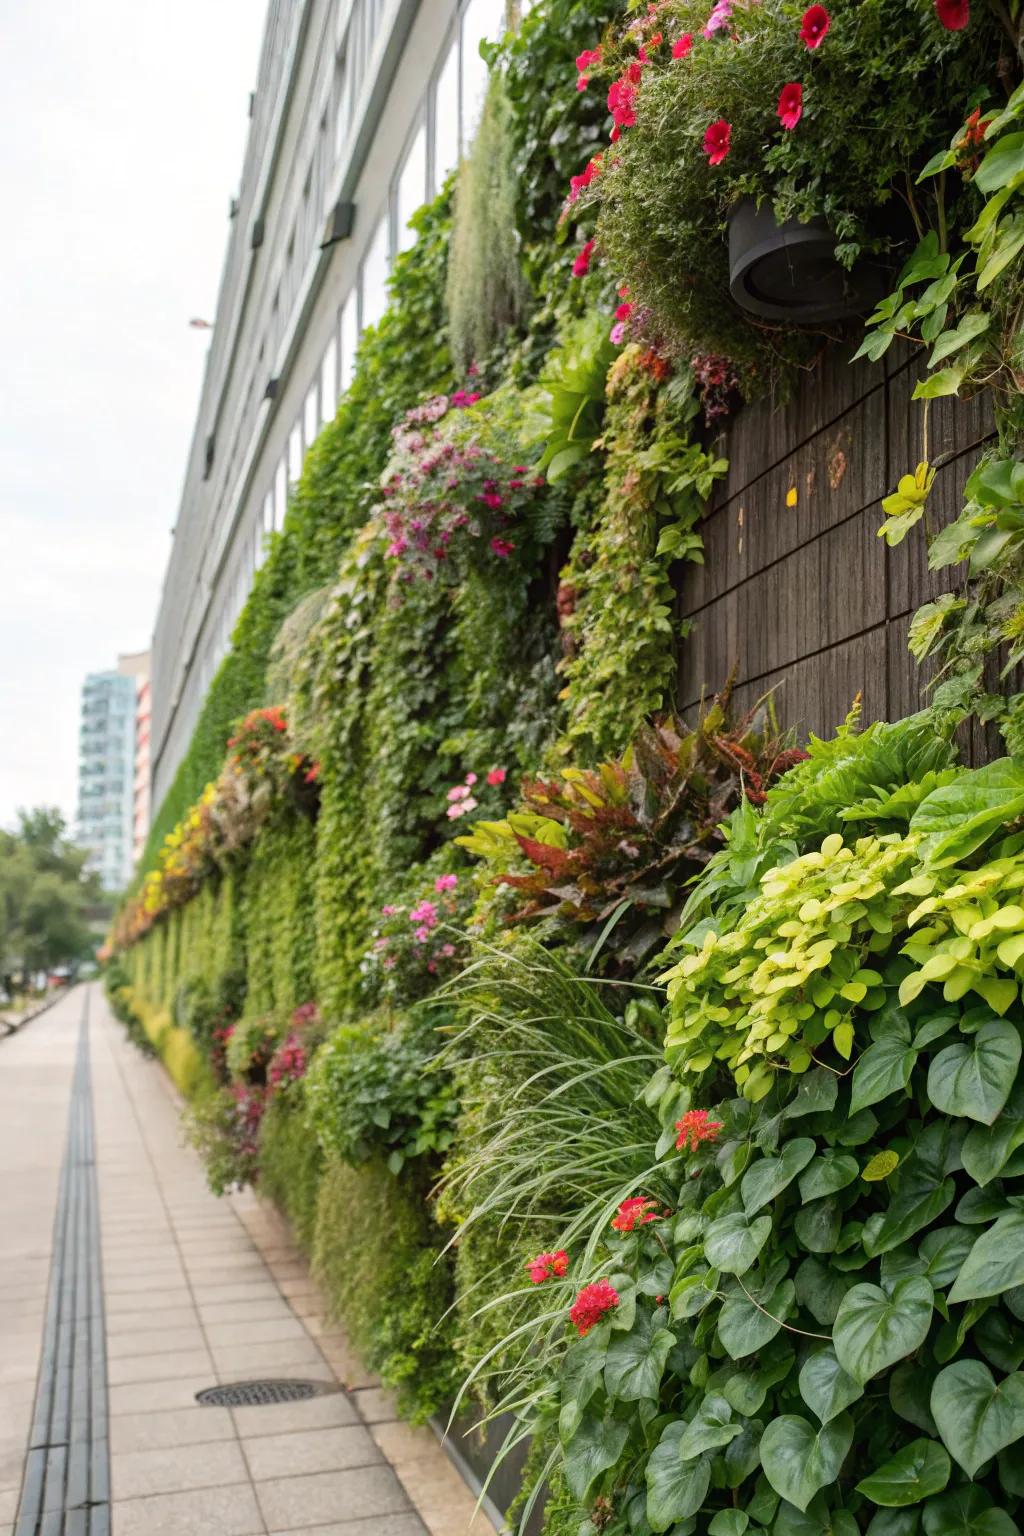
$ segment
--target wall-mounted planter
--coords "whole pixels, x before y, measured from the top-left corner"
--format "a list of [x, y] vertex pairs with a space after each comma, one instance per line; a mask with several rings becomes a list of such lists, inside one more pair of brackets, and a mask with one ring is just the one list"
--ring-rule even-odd
[[835, 259], [835, 239], [822, 219], [803, 224], [796, 220], [778, 223], [768, 202], [758, 207], [752, 199], [742, 199], [729, 215], [730, 294], [741, 309], [765, 319], [799, 325], [839, 320], [868, 312], [889, 288], [884, 263], [863, 261], [849, 271]]

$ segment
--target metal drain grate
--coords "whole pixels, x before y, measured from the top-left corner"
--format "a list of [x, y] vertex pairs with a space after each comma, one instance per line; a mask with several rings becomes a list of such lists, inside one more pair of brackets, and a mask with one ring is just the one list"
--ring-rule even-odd
[[258, 1380], [211, 1387], [196, 1393], [196, 1400], [200, 1405], [234, 1407], [270, 1405], [306, 1400], [338, 1389], [332, 1384], [322, 1382], [295, 1380]]

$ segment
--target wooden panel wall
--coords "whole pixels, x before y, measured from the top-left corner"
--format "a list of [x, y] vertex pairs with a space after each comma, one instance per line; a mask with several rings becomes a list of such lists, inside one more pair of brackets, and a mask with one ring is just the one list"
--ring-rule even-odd
[[[704, 521], [705, 565], [682, 568], [677, 612], [694, 624], [681, 649], [679, 706], [688, 712], [736, 668], [738, 705], [746, 707], [771, 688], [783, 723], [824, 735], [841, 722], [859, 690], [864, 696], [864, 719], [901, 718], [926, 702], [924, 675], [905, 647], [909, 620], [920, 604], [955, 584], [957, 572], [929, 573], [921, 524], [893, 551], [877, 535], [883, 498], [925, 454], [923, 405], [910, 399], [920, 360], [894, 348], [880, 364], [847, 361], [856, 347], [833, 348], [815, 369], [802, 376], [792, 401], [781, 407], [764, 402], [745, 408], [732, 420], [719, 445], [730, 466]], [[927, 456], [940, 466], [929, 505], [932, 527], [942, 526], [961, 511], [963, 485], [993, 429], [988, 401], [982, 396], [970, 402], [933, 400], [927, 415]]]

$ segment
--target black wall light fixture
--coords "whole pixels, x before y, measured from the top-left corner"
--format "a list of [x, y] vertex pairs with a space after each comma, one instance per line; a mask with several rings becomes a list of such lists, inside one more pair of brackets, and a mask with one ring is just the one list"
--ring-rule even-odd
[[350, 201], [338, 201], [329, 213], [320, 244], [321, 249], [350, 237], [354, 226], [355, 214], [355, 203]]

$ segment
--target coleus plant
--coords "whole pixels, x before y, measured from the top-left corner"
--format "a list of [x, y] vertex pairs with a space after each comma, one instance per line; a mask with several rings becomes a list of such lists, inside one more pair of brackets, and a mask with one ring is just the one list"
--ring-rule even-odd
[[[740, 980], [768, 962], [776, 969], [759, 990], [769, 998], [807, 927], [820, 924], [823, 888], [831, 891], [830, 948], [819, 976], [849, 947], [859, 964], [858, 930], [872, 948], [872, 978], [845, 987], [845, 1050], [813, 1028], [830, 1002], [819, 1003], [760, 1058], [772, 1064], [763, 1097], [730, 1096], [733, 1077], [719, 1058], [698, 1066], [699, 1038], [674, 1046], [644, 1096], [661, 1117], [660, 1168], [541, 1284], [549, 1306], [538, 1326], [529, 1414], [534, 1430], [559, 1436], [545, 1475], [560, 1470], [577, 1505], [579, 1536], [694, 1536], [918, 1536], [1014, 1536], [1024, 1485], [1018, 1448], [1024, 1426], [1024, 1083], [1020, 1071], [1024, 1022], [1016, 969], [1024, 952], [1023, 774], [1005, 762], [943, 785], [919, 805], [912, 834], [882, 843], [901, 857], [876, 865], [876, 888], [847, 889], [838, 846], [788, 866], [791, 891], [805, 883], [807, 912], [778, 899], [774, 920], [735, 925], [744, 941], [731, 958]], [[687, 1020], [703, 1000], [714, 1027], [715, 988], [675, 997], [670, 1009]], [[763, 882], [771, 902], [775, 870]]]
[[[722, 844], [721, 822], [743, 797], [753, 804], [761, 802], [769, 785], [806, 755], [778, 730], [768, 700], [737, 720], [730, 716], [728, 692], [709, 704], [692, 730], [671, 718], [644, 726], [625, 755], [593, 769], [565, 768], [558, 780], [525, 780], [521, 809], [500, 821], [479, 821], [459, 843], [503, 869], [494, 879], [515, 894], [509, 922], [555, 918], [559, 937], [589, 948], [601, 937], [608, 946], [610, 964], [619, 969], [635, 968], [674, 927], [687, 885]], [[527, 864], [524, 872], [507, 864], [515, 853]]]

